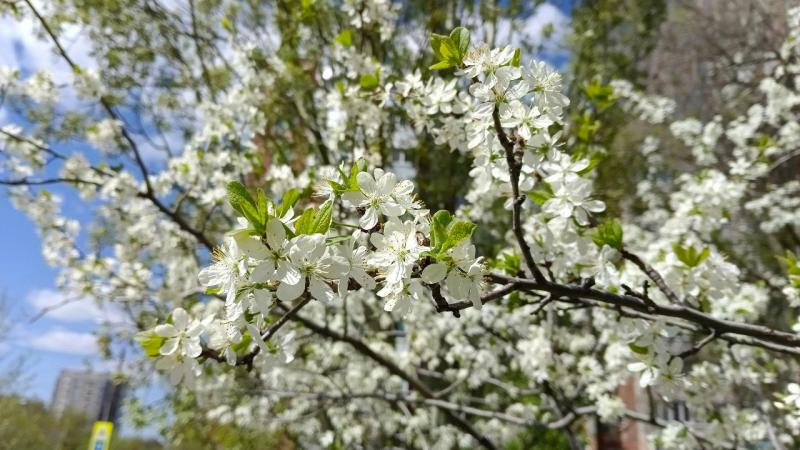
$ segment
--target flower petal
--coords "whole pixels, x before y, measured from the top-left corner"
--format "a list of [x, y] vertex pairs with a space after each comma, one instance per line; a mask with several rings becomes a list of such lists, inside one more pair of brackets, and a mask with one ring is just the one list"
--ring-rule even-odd
[[284, 281], [279, 284], [277, 291], [277, 296], [280, 300], [285, 301], [290, 301], [295, 299], [299, 297], [304, 292], [305, 288], [305, 275], [301, 274], [297, 282], [293, 284]]
[[236, 243], [240, 250], [246, 255], [254, 259], [262, 260], [267, 258], [269, 254], [267, 247], [257, 239], [250, 236], [246, 231], [237, 233], [234, 237]]
[[173, 324], [177, 330], [183, 330], [187, 327], [188, 321], [188, 313], [182, 308], [177, 308], [173, 311], [172, 316]]
[[277, 219], [272, 219], [268, 221], [266, 228], [266, 237], [268, 245], [274, 250], [277, 250], [281, 248], [285, 240], [286, 235], [283, 223]]
[[168, 339], [164, 342], [160, 348], [160, 354], [166, 356], [171, 355], [175, 353], [178, 347], [180, 339], [176, 337]]
[[430, 284], [438, 283], [444, 279], [447, 274], [447, 268], [444, 264], [440, 263], [433, 263], [435, 264], [428, 265], [423, 271], [421, 276], [424, 282]]
[[156, 335], [163, 337], [175, 337], [178, 333], [176, 328], [171, 324], [160, 324], [155, 327], [155, 331]]

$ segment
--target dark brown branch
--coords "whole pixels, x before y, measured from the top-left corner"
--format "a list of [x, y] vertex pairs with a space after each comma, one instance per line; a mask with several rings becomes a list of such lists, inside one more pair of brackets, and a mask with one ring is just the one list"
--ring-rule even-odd
[[667, 284], [661, 275], [650, 265], [644, 261], [637, 255], [626, 250], [622, 249], [620, 252], [623, 258], [632, 262], [643, 272], [644, 272], [662, 293], [673, 303], [681, 303], [680, 298], [675, 293]]
[[[515, 291], [517, 285], [513, 283], [509, 283], [481, 297], [481, 303], [485, 304], [504, 297], [506, 295]], [[462, 301], [460, 302], [452, 303], [443, 308], [443, 311], [458, 311], [469, 308], [474, 306], [471, 301]]]
[[648, 304], [639, 298], [628, 295], [620, 295], [585, 287], [550, 283], [538, 283], [533, 280], [492, 274], [489, 278], [496, 283], [509, 284], [515, 284], [519, 290], [528, 290], [548, 292], [561, 297], [593, 299], [599, 302], [626, 308], [643, 313], [658, 316], [678, 318], [698, 325], [702, 328], [714, 331], [719, 335], [732, 334], [756, 339], [767, 343], [796, 349], [800, 349], [800, 335], [782, 331], [759, 325], [738, 322], [716, 318], [686, 305], [674, 305]]
[[697, 354], [700, 350], [711, 342], [718, 337], [716, 331], [712, 331], [705, 337], [699, 341], [690, 348], [676, 355], [681, 358], [686, 358], [693, 355]]
[[454, 308], [447, 301], [444, 297], [441, 292], [441, 288], [440, 284], [436, 283], [430, 286], [431, 290], [431, 293], [435, 303], [436, 311], [441, 312], [451, 311], [454, 317], [460, 317], [460, 309]]
[[521, 207], [526, 197], [520, 195], [519, 188], [519, 182], [521, 167], [521, 162], [517, 160], [514, 150], [515, 144], [509, 140], [501, 124], [499, 116], [499, 110], [496, 105], [493, 112], [493, 117], [494, 127], [500, 142], [505, 151], [507, 164], [510, 172], [510, 183], [512, 191], [512, 228], [524, 259], [527, 267], [535, 280], [539, 283], [546, 283], [547, 281], [543, 274], [536, 264], [534, 260], [529, 246], [525, 239], [521, 221]]
[[[261, 337], [264, 342], [267, 342], [273, 336], [287, 323], [305, 306], [312, 300], [312, 296], [307, 294], [299, 300], [293, 307], [289, 309], [274, 323], [263, 333]], [[243, 358], [243, 363], [249, 366], [252, 365], [253, 360], [260, 350], [258, 346], [255, 349]]]
[[59, 178], [54, 178], [34, 180], [26, 178], [16, 179], [12, 180], [0, 179], [0, 185], [15, 186], [28, 186], [43, 185], [63, 183], [84, 184], [92, 185], [98, 187], [103, 186], [99, 183], [77, 178], [65, 178], [57, 177]]
[[[762, 341], [757, 339], [743, 336], [733, 335], [718, 335], [717, 338], [727, 342], [732, 345], [742, 345], [762, 348], [768, 350], [795, 356], [800, 356], [800, 348], [794, 348]], [[591, 307], [603, 308], [614, 311], [622, 317], [636, 318], [653, 322], [659, 319], [665, 319], [647, 313], [631, 310], [606, 303], [602, 303], [587, 299], [570, 298], [570, 299], [561, 298], [557, 301], [573, 304], [581, 303]], [[691, 332], [700, 332], [704, 329], [693, 324], [678, 320], [664, 320], [670, 325]]]
[[38, 143], [35, 141], [9, 132], [0, 128], [0, 133], [16, 141], [25, 143], [34, 147], [48, 154], [57, 159], [64, 160], [66, 159], [66, 156], [48, 147]]

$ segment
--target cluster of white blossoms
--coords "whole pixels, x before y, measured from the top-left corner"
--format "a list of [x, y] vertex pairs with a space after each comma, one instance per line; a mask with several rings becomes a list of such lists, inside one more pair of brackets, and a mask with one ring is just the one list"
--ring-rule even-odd
[[[61, 154], [48, 147], [46, 128], [0, 127], [3, 173], [21, 183], [10, 191], [13, 202], [36, 222], [47, 261], [61, 269], [57, 285], [64, 290], [101, 301], [113, 299], [129, 311], [143, 349], [178, 388], [191, 388], [209, 419], [292, 434], [302, 446], [328, 445], [343, 448], [467, 448], [514, 442], [531, 429], [578, 434], [587, 420], [647, 422], [652, 442], [664, 448], [730, 448], [733, 443], [756, 446], [772, 440], [791, 448], [800, 438], [800, 403], [796, 384], [798, 344], [796, 319], [800, 298], [800, 271], [794, 253], [781, 251], [779, 263], [747, 265], [751, 241], [796, 225], [798, 183], [774, 181], [798, 154], [797, 89], [786, 81], [798, 77], [797, 64], [778, 63], [758, 86], [762, 99], [733, 120], [715, 117], [709, 123], [674, 117], [675, 103], [639, 93], [627, 82], [611, 82], [614, 102], [643, 121], [659, 124], [686, 146], [698, 171], [672, 170], [662, 146], [668, 141], [649, 137], [640, 149], [648, 170], [629, 201], [641, 203], [643, 211], [610, 218], [594, 186], [596, 154], [572, 151], [575, 132], [565, 118], [569, 104], [558, 72], [510, 47], [471, 46], [466, 29], [432, 37], [436, 73], [389, 65], [355, 41], [374, 30], [380, 43], [397, 44], [398, 3], [360, 0], [342, 4], [345, 30], [318, 29], [299, 24], [300, 54], [315, 55], [303, 42], [326, 44], [316, 68], [304, 67], [318, 84], [299, 95], [285, 95], [298, 69], [277, 54], [263, 51], [258, 36], [231, 43], [236, 74], [228, 88], [177, 97], [194, 127], [182, 153], [169, 154], [162, 165], [140, 168], [119, 133], [132, 130], [126, 117], [87, 117], [76, 134], [99, 152]], [[468, 190], [455, 212], [429, 211], [415, 193], [415, 185], [392, 172], [387, 154], [419, 145], [456, 152], [471, 164]], [[273, 96], [303, 99], [306, 93], [319, 111], [308, 111], [298, 99], [297, 121], [310, 123], [301, 136], [323, 151], [297, 159], [263, 130], [284, 131], [284, 117], [271, 117]], [[21, 181], [46, 181], [53, 173], [42, 168], [55, 160], [58, 175], [92, 205], [95, 221], [86, 225], [65, 216], [62, 197]], [[21, 80], [18, 71], [0, 69], [0, 88], [26, 102], [54, 102], [59, 91], [46, 74]], [[83, 99], [113, 94], [94, 71], [75, 72], [75, 88]], [[647, 412], [635, 411], [617, 393], [632, 375], [654, 403]], [[772, 316], [770, 307], [786, 299], [791, 308], [787, 325]], [[785, 62], [798, 55], [797, 38], [780, 48]], [[689, 418], [661, 417], [658, 410], [688, 408]], [[800, 35], [800, 8], [790, 14], [792, 36]], [[135, 333], [128, 327], [114, 335], [125, 342]], [[769, 392], [786, 392], [767, 402]], [[146, 140], [132, 131], [132, 141]]]
[[[225, 308], [211, 310], [209, 315], [189, 323], [182, 307], [172, 312], [172, 324], [160, 325], [140, 337], [146, 349], [158, 347], [158, 367], [171, 371], [172, 382], [180, 382], [197, 367], [193, 360], [203, 354], [197, 343], [200, 338], [207, 347], [233, 365], [254, 348], [260, 348], [259, 360], [268, 357], [292, 342], [280, 342], [269, 348], [264, 342], [274, 321], [270, 316], [277, 302], [291, 302], [302, 297], [332, 304], [341, 304], [353, 290], [379, 288], [376, 293], [384, 302], [384, 309], [405, 316], [418, 304], [431, 297], [423, 286], [441, 284], [447, 297], [454, 301], [468, 300], [479, 308], [485, 270], [481, 258], [475, 256], [475, 248], [469, 241], [474, 225], [466, 221], [454, 220], [444, 211], [432, 216], [413, 195], [413, 184], [406, 180], [398, 181], [395, 174], [378, 169], [364, 172], [364, 162], [353, 164], [346, 175], [343, 166], [320, 193], [329, 197], [320, 207], [309, 207], [301, 214], [295, 214], [294, 208], [299, 196], [295, 188], [285, 192], [280, 202], [272, 202], [261, 190], [254, 199], [240, 183], [229, 184], [228, 194], [231, 205], [244, 216], [239, 218], [240, 227], [229, 234], [223, 246], [213, 252], [214, 263], [199, 272], [200, 283], [225, 301]], [[339, 205], [345, 205], [352, 210], [350, 217], [357, 218], [358, 225], [333, 222], [333, 211]], [[245, 336], [249, 345], [241, 345]], [[216, 329], [224, 326], [224, 334]]]

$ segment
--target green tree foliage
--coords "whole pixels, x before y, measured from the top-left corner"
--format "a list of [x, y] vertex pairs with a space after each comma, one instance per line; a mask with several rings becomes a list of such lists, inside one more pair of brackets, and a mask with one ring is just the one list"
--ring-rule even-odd
[[644, 87], [648, 73], [646, 65], [647, 58], [658, 42], [660, 25], [666, 18], [666, 2], [662, 0], [643, 1], [629, 0], [584, 0], [572, 11], [572, 33], [569, 40], [570, 58], [568, 95], [572, 101], [571, 110], [571, 121], [577, 133], [573, 151], [582, 154], [592, 155], [593, 160], [603, 158], [603, 164], [598, 166], [597, 190], [606, 203], [608, 213], [614, 217], [620, 214], [622, 200], [634, 187], [643, 166], [643, 160], [624, 142], [633, 142], [638, 136], [629, 129], [624, 129], [630, 118], [614, 107], [613, 93], [608, 83], [614, 79], [629, 80], [635, 87]]

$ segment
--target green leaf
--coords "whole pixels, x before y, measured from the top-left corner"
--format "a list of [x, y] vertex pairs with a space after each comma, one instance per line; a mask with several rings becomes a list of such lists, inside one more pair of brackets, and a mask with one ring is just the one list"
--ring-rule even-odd
[[160, 349], [166, 339], [157, 335], [152, 331], [144, 331], [135, 335], [134, 340], [138, 342], [148, 357], [155, 357], [160, 356]]
[[470, 33], [466, 28], [462, 27], [456, 27], [450, 34], [449, 38], [454, 44], [456, 51], [458, 52], [459, 60], [462, 60], [464, 56], [467, 52], [469, 48], [470, 40]]
[[596, 77], [589, 83], [584, 86], [584, 91], [589, 99], [597, 106], [600, 111], [602, 111], [613, 105], [616, 100], [612, 87], [608, 84], [604, 84], [600, 78]]
[[519, 255], [512, 253], [502, 253], [502, 261], [497, 260], [497, 267], [502, 269], [508, 274], [514, 276], [518, 274], [521, 270], [521, 263]]
[[268, 204], [269, 200], [262, 189], [258, 187], [257, 191], [256, 204], [258, 215], [261, 219], [261, 223], [265, 224], [269, 219], [269, 211]]
[[233, 349], [237, 354], [245, 351], [248, 347], [252, 341], [252, 338], [249, 332], [245, 331], [242, 335], [242, 338], [239, 343], [235, 343], [231, 345]]
[[433, 33], [430, 38], [431, 45], [436, 62], [429, 68], [432, 70], [437, 70], [460, 66], [464, 57], [469, 47], [470, 39], [468, 30], [462, 27], [458, 27], [451, 32], [450, 36], [446, 36]]
[[472, 235], [476, 226], [473, 222], [459, 220], [451, 223], [447, 231], [447, 236], [445, 241], [440, 250], [440, 252], [444, 252], [456, 246], [465, 240], [469, 239]]
[[227, 185], [228, 198], [229, 202], [233, 208], [249, 221], [252, 226], [258, 230], [263, 230], [264, 223], [259, 216], [256, 203], [243, 184], [237, 181], [233, 181]]
[[326, 245], [333, 245], [347, 241], [352, 239], [352, 237], [350, 236], [333, 236], [335, 237], [330, 237], [326, 239]]
[[344, 46], [351, 46], [352, 42], [353, 30], [348, 28], [342, 31], [336, 36], [335, 41], [336, 42]]
[[379, 80], [375, 75], [371, 74], [365, 74], [361, 76], [359, 82], [362, 89], [370, 91], [377, 89], [379, 85]]
[[326, 180], [329, 185], [330, 185], [332, 189], [337, 195], [347, 191], [349, 187], [345, 185], [334, 181], [332, 180]]
[[690, 268], [696, 267], [706, 260], [710, 254], [710, 249], [706, 247], [699, 251], [694, 246], [684, 247], [678, 244], [673, 245], [673, 250], [680, 261]]
[[440, 210], [433, 215], [431, 223], [431, 243], [432, 247], [431, 254], [438, 258], [441, 254], [454, 247], [472, 236], [476, 225], [470, 221], [458, 220], [454, 220], [451, 214], [445, 210]]
[[432, 32], [430, 39], [431, 46], [434, 54], [435, 60], [440, 61], [446, 58], [442, 57], [441, 49], [442, 43], [450, 38], [448, 36], [440, 35]]
[[312, 234], [313, 226], [316, 213], [314, 208], [311, 207], [306, 209], [300, 217], [296, 220], [295, 225], [295, 235]]
[[234, 208], [236, 208], [243, 204], [249, 204], [255, 206], [255, 202], [243, 184], [237, 181], [233, 181], [228, 184], [227, 189], [228, 197], [229, 201]]
[[447, 61], [452, 62], [460, 63], [461, 59], [459, 56], [459, 51], [456, 45], [449, 37], [442, 41], [440, 49], [442, 59]]
[[629, 343], [628, 345], [631, 350], [635, 353], [643, 355], [647, 354], [650, 350], [646, 347], [639, 346], [634, 343]]
[[233, 32], [233, 27], [228, 17], [223, 17], [221, 24], [224, 29], [229, 32]]
[[793, 252], [787, 250], [784, 257], [778, 257], [779, 261], [786, 266], [787, 275], [792, 286], [800, 289], [800, 265], [796, 256]]
[[598, 154], [595, 154], [590, 157], [589, 161], [589, 165], [585, 168], [577, 173], [582, 176], [584, 176], [588, 174], [598, 165], [602, 158], [602, 156]]
[[448, 210], [439, 210], [433, 215], [431, 225], [431, 242], [434, 252], [438, 253], [443, 245], [447, 237], [447, 228], [452, 220], [452, 217]]
[[699, 264], [706, 260], [710, 254], [710, 249], [706, 247], [701, 251], [699, 256], [697, 260], [697, 264]]
[[316, 213], [316, 216], [313, 222], [312, 229], [312, 233], [318, 233], [323, 234], [327, 232], [331, 226], [332, 218], [333, 202], [327, 199]]
[[284, 194], [280, 206], [276, 212], [277, 217], [283, 217], [296, 203], [300, 197], [300, 193], [296, 188], [291, 188]]
[[429, 66], [429, 70], [442, 70], [447, 69], [453, 67], [453, 66], [450, 62], [446, 61], [441, 61], [433, 65]]
[[528, 197], [538, 205], [542, 205], [554, 195], [544, 190], [535, 190], [528, 193]]
[[520, 67], [521, 63], [521, 49], [517, 48], [515, 51], [511, 60], [511, 66], [516, 67]]
[[349, 176], [346, 177], [348, 190], [353, 191], [359, 191], [360, 189], [357, 181], [357, 177], [360, 172], [366, 171], [366, 160], [360, 157], [351, 167], [350, 171]]
[[610, 219], [598, 226], [595, 232], [592, 236], [593, 240], [598, 247], [602, 247], [604, 244], [617, 250], [621, 250], [623, 245], [623, 230], [618, 220], [614, 219]]

